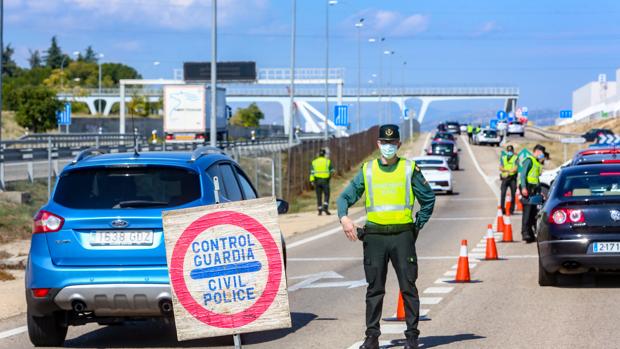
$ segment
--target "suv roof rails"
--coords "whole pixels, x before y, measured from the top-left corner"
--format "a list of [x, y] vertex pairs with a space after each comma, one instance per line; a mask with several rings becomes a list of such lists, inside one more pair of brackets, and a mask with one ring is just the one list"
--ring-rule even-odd
[[72, 162], [72, 164], [75, 164], [84, 159], [91, 156], [106, 154], [108, 152], [104, 149], [91, 147], [82, 151], [76, 156]]
[[197, 147], [192, 153], [190, 160], [190, 162], [194, 162], [204, 155], [215, 154], [219, 154], [226, 155], [226, 153], [221, 149], [216, 147], [210, 146], [204, 146], [200, 147]]

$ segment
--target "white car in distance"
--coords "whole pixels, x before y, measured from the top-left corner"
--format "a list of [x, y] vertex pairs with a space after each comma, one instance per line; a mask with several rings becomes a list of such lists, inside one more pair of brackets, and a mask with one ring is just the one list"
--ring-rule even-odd
[[486, 145], [499, 146], [501, 142], [501, 138], [498, 131], [490, 129], [483, 129], [479, 133], [474, 135], [474, 143], [478, 145]]
[[412, 159], [420, 169], [423, 175], [429, 184], [433, 191], [444, 191], [448, 194], [453, 194], [453, 189], [452, 172], [450, 169], [446, 159], [440, 156], [424, 156], [412, 158]]
[[521, 137], [524, 137], [524, 126], [518, 121], [513, 121], [508, 124], [507, 129], [507, 134], [509, 135], [513, 134], [517, 134]]

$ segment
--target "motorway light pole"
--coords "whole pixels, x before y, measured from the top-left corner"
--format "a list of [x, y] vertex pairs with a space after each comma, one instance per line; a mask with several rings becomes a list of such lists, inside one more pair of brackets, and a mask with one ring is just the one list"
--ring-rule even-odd
[[389, 117], [389, 122], [391, 123], [393, 122], [392, 115], [391, 100], [392, 102], [392, 58], [391, 56], [393, 56], [395, 52], [390, 50], [387, 50], [383, 52], [384, 54], [389, 56], [391, 57], [388, 57], [388, 68], [389, 72], [388, 81], [387, 86], [388, 84], [388, 102], [385, 106], [384, 104], [384, 109], [389, 107], [389, 113], [385, 113], [390, 116]]
[[325, 109], [324, 132], [324, 139], [327, 140], [329, 132], [328, 128], [329, 112], [329, 7], [338, 3], [338, 0], [326, 0], [326, 10], [325, 33], [326, 44], [325, 59]]
[[101, 98], [97, 100], [97, 112], [100, 116], [101, 112], [101, 103], [102, 83], [102, 69], [101, 60], [103, 59], [104, 55], [103, 53], [99, 53], [98, 56], [98, 90], [99, 98]]
[[211, 54], [211, 104], [210, 127], [210, 145], [214, 147], [217, 145], [216, 139], [217, 135], [216, 124], [217, 100], [217, 26], [217, 0], [212, 0], [212, 9]]
[[290, 99], [289, 101], [290, 105], [288, 125], [288, 144], [291, 148], [293, 144], [294, 126], [293, 127], [295, 108], [294, 100], [295, 92], [295, 85], [294, 87], [295, 79], [295, 71], [296, 49], [296, 0], [292, 0], [291, 7], [292, 7], [291, 20], [291, 50], [290, 73], [290, 88], [289, 86]]
[[357, 92], [357, 106], [356, 110], [357, 124], [357, 132], [361, 132], [361, 105], [360, 101], [361, 79], [361, 29], [363, 26], [364, 18], [362, 18], [354, 25], [357, 29], [358, 63]]

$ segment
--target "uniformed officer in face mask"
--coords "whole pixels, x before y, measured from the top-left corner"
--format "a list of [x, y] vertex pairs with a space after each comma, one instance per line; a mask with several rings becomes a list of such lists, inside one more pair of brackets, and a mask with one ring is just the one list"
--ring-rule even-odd
[[543, 166], [545, 159], [549, 158], [549, 154], [543, 145], [537, 144], [533, 149], [533, 154], [526, 157], [523, 161], [519, 181], [521, 194], [523, 198], [522, 229], [522, 239], [527, 243], [535, 242], [535, 234], [534, 229], [536, 218], [538, 211], [537, 205], [529, 203], [531, 197], [540, 194], [540, 182], [539, 178], [542, 172]]
[[[365, 163], [357, 174], [337, 200], [338, 214], [346, 236], [350, 241], [363, 240], [363, 247], [365, 276], [368, 283], [366, 298], [366, 338], [360, 349], [379, 349], [380, 323], [388, 264], [390, 260], [395, 270], [405, 305], [406, 323], [406, 349], [418, 348], [419, 295], [415, 283], [418, 274], [415, 242], [420, 231], [432, 214], [435, 201], [435, 195], [415, 162], [396, 156], [397, 150], [401, 146], [398, 125], [382, 125], [380, 129], [377, 144], [382, 157]], [[363, 229], [356, 227], [351, 219], [347, 216], [348, 210], [364, 193], [366, 191], [366, 204], [367, 222]], [[414, 203], [417, 198], [421, 208], [414, 222], [413, 215]]]

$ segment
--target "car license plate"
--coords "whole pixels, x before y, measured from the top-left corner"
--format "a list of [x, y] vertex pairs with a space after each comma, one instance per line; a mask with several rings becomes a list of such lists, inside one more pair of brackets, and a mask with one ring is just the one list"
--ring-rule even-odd
[[593, 243], [593, 253], [620, 253], [620, 242], [599, 242], [597, 243]]
[[90, 233], [90, 246], [149, 246], [153, 245], [154, 235], [152, 231], [98, 231]]
[[176, 134], [175, 137], [176, 140], [193, 140], [195, 139], [195, 135], [193, 134]]

